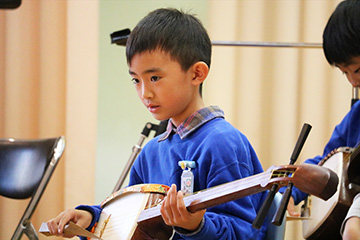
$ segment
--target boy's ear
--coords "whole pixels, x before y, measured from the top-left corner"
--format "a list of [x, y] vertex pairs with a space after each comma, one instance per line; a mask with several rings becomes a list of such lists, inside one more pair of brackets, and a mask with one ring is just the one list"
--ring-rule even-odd
[[209, 71], [209, 67], [208, 66], [205, 62], [199, 61], [200, 62], [196, 62], [192, 67], [193, 71], [193, 84], [198, 85], [199, 85], [205, 80], [207, 76]]

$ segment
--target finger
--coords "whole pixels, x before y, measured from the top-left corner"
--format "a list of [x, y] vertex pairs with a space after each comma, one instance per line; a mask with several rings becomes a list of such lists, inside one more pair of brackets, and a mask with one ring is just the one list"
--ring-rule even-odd
[[73, 209], [70, 209], [66, 210], [59, 222], [58, 227], [58, 231], [59, 233], [63, 233], [64, 228], [69, 222], [75, 218], [75, 210]]
[[168, 225], [172, 225], [173, 223], [173, 215], [172, 204], [174, 204], [174, 194], [176, 199], [176, 185], [173, 184], [168, 192], [166, 197], [165, 198], [161, 207], [161, 211], [164, 222]]
[[[168, 213], [171, 226], [172, 225], [176, 225], [182, 222], [182, 218], [183, 218], [181, 211], [179, 208], [179, 204], [178, 199], [183, 202], [183, 201], [182, 197], [179, 198], [178, 196], [182, 196], [182, 193], [180, 192], [176, 192], [176, 187], [175, 187], [168, 201], [169, 205]], [[184, 204], [181, 205], [184, 206]]]
[[183, 197], [184, 196], [182, 192], [180, 190], [177, 194], [177, 209], [179, 217], [184, 218], [191, 214], [190, 213], [185, 206], [184, 200]]
[[59, 224], [60, 220], [63, 216], [65, 212], [61, 212], [59, 215], [52, 219], [47, 222], [47, 225], [50, 233], [56, 235], [58, 235], [59, 231], [58, 228], [59, 230]]
[[168, 217], [166, 207], [167, 202], [167, 198], [166, 196], [163, 200], [162, 205], [161, 203], [161, 207], [160, 209], [161, 215], [166, 225], [167, 224], [168, 226]]
[[175, 184], [172, 184], [171, 188], [170, 193], [167, 198], [167, 203], [166, 208], [167, 206], [167, 211], [169, 219], [171, 222], [172, 223], [174, 222], [174, 218], [176, 214], [177, 200], [177, 189]]
[[296, 217], [300, 216], [300, 213], [297, 211], [296, 210], [294, 201], [293, 197], [290, 197], [289, 202], [287, 208], [288, 214], [291, 216]]
[[54, 235], [58, 234], [58, 224], [52, 220], [51, 220], [47, 222], [47, 224], [50, 234]]
[[161, 211], [162, 217], [165, 223], [166, 224], [172, 226], [173, 222], [172, 220], [173, 218], [172, 212], [171, 210], [169, 197], [167, 196], [164, 200], [164, 202], [161, 207]]

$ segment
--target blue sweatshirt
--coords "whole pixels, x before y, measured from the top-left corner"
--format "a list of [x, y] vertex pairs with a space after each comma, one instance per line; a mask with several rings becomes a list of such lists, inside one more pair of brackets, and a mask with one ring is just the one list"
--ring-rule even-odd
[[[192, 171], [194, 175], [194, 192], [212, 187], [263, 172], [262, 167], [251, 145], [246, 137], [223, 118], [223, 113], [218, 107], [209, 107], [200, 110], [192, 115], [174, 130], [170, 121], [165, 133], [149, 141], [140, 153], [131, 170], [129, 185], [148, 183], [155, 183], [167, 185], [176, 184], [179, 190], [182, 171], [177, 162], [184, 160], [196, 161], [196, 166]], [[251, 226], [266, 195], [262, 192], [207, 209], [200, 229], [194, 234], [179, 234], [183, 231], [176, 232], [172, 239], [205, 239], [209, 240], [232, 239], [263, 239], [267, 229], [266, 222], [259, 231]], [[101, 210], [98, 206], [89, 208], [83, 206], [79, 208], [90, 210], [94, 217], [92, 225], [98, 220]]]

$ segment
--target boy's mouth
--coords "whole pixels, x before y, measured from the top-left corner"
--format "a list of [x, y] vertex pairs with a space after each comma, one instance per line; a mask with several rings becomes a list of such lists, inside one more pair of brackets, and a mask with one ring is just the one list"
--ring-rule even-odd
[[148, 105], [147, 107], [149, 111], [153, 113], [154, 112], [156, 112], [159, 108], [161, 106], [157, 105]]

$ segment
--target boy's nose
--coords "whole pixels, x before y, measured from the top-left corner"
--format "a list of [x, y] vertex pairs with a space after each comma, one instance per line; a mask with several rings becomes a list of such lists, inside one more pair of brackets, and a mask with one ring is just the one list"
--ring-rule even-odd
[[153, 94], [151, 88], [145, 84], [143, 84], [142, 87], [142, 96], [144, 99], [148, 99], [153, 97]]
[[360, 87], [360, 77], [353, 74], [348, 74], [347, 76], [348, 80], [354, 88], [355, 87]]

